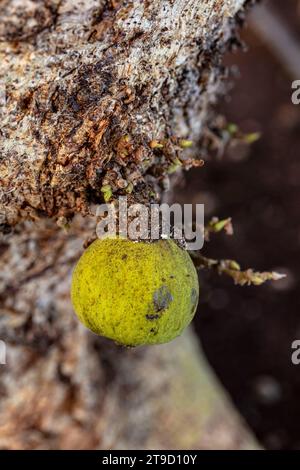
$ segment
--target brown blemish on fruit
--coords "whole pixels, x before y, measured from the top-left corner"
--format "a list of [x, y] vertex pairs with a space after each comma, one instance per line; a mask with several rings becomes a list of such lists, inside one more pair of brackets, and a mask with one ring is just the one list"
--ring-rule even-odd
[[160, 318], [161, 316], [161, 314], [148, 314], [145, 316], [147, 320], [155, 320]]
[[160, 312], [168, 307], [173, 300], [173, 297], [170, 291], [167, 286], [163, 285], [159, 289], [155, 291], [153, 297], [153, 301], [154, 307], [156, 312]]

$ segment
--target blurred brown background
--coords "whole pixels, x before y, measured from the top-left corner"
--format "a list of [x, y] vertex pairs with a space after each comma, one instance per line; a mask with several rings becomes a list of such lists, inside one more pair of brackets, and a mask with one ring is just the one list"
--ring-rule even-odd
[[[235, 232], [234, 237], [218, 236], [205, 247], [205, 252], [213, 257], [237, 259], [244, 268], [251, 267], [261, 270], [279, 270], [288, 274], [288, 279], [257, 288], [233, 286], [231, 281], [213, 274], [201, 275], [203, 294], [195, 324], [210, 363], [261, 443], [269, 449], [300, 449], [300, 368], [291, 363], [291, 343], [300, 337], [300, 300], [299, 293], [300, 255], [300, 107], [291, 103], [291, 82], [300, 78], [292, 75], [300, 66], [299, 55], [294, 53], [300, 50], [300, 2], [295, 0], [266, 2], [268, 19], [279, 21], [282, 31], [263, 17], [258, 7], [241, 35], [248, 51], [235, 53], [226, 58], [226, 65], [232, 65], [233, 86], [220, 108], [229, 121], [238, 124], [244, 132], [260, 131], [263, 137], [249, 149], [239, 148], [231, 149], [221, 161], [209, 161], [203, 169], [190, 172], [183, 192], [194, 202], [205, 202], [206, 216], [233, 217]], [[283, 45], [282, 32], [287, 40]], [[258, 29], [261, 22], [263, 30]]]

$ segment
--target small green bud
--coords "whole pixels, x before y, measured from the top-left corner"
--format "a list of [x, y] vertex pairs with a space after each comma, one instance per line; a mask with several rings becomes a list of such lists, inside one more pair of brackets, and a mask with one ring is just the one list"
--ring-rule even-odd
[[112, 189], [110, 185], [103, 185], [101, 188], [101, 192], [103, 193], [104, 201], [108, 203], [111, 198], [112, 194], [113, 194]]
[[189, 148], [193, 146], [193, 141], [184, 139], [180, 140], [179, 143], [180, 147], [186, 149], [184, 148]]

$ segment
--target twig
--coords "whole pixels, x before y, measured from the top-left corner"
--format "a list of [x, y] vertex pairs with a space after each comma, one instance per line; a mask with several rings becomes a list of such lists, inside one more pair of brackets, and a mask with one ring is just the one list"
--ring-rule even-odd
[[224, 274], [232, 278], [235, 284], [243, 286], [246, 285], [253, 285], [258, 286], [266, 282], [271, 280], [276, 281], [280, 280], [286, 277], [286, 275], [275, 272], [257, 272], [252, 269], [248, 269], [242, 272], [240, 265], [236, 261], [232, 260], [217, 260], [204, 257], [200, 252], [191, 252], [192, 257], [195, 265], [197, 269], [201, 269], [205, 268], [212, 269], [216, 270], [220, 275]]

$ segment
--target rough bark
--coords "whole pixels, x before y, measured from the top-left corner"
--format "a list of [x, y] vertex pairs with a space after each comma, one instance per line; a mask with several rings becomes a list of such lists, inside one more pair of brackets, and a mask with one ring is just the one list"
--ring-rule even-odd
[[[164, 182], [170, 166], [178, 156], [188, 165], [181, 155], [179, 140], [187, 137], [199, 142], [199, 152], [210, 105], [215, 99], [220, 82], [220, 59], [222, 51], [230, 44], [234, 22], [233, 17], [245, 2], [241, 0], [104, 1], [84, 0], [79, 3], [70, 0], [20, 1], [0, 0], [0, 73], [2, 88], [0, 143], [0, 208], [2, 235], [0, 247], [0, 338], [7, 343], [7, 366], [0, 366], [0, 447], [8, 448], [254, 448], [256, 444], [243, 425], [207, 366], [196, 344], [192, 331], [170, 344], [150, 348], [124, 349], [93, 335], [79, 325], [73, 314], [69, 298], [70, 275], [74, 263], [81, 254], [83, 242], [94, 233], [94, 220], [77, 215], [67, 233], [49, 218], [58, 218], [61, 226], [77, 211], [84, 215], [91, 211], [91, 205], [102, 199], [101, 186], [110, 184], [115, 195], [132, 190], [132, 198], [150, 200], [154, 191]], [[164, 141], [163, 149], [153, 148], [150, 141]]]
[[[91, 202], [103, 199], [102, 187], [110, 185], [115, 195], [133, 191], [134, 198], [148, 200], [153, 198], [153, 190], [164, 178], [180, 153], [178, 142], [180, 138], [199, 140], [208, 117], [208, 107], [215, 99], [220, 77], [220, 59], [222, 51], [230, 46], [235, 15], [245, 2], [244, 0], [180, 0], [130, 1], [84, 0], [78, 3], [71, 0], [2, 0], [0, 4], [0, 82], [2, 89], [0, 144], [0, 212], [3, 230], [23, 219], [35, 219], [43, 216], [67, 219], [75, 212], [89, 213]], [[150, 142], [164, 140], [164, 149], [153, 149]]]

